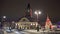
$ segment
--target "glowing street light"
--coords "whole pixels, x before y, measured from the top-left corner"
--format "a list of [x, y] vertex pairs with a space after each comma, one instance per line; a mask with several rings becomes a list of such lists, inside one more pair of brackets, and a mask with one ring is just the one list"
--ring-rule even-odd
[[35, 12], [36, 15], [41, 14], [41, 11], [38, 10], [36, 11]]
[[6, 18], [6, 16], [3, 16], [3, 18]]
[[40, 14], [41, 14], [41, 12], [37, 12]]
[[35, 13], [37, 16], [37, 22], [38, 20], [38, 15], [42, 13], [41, 12], [40, 10], [36, 10]]

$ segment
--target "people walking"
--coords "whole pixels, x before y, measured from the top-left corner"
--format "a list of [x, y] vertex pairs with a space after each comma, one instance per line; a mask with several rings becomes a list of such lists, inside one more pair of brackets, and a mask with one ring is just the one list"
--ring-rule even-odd
[[37, 26], [37, 33], [39, 30], [39, 26]]

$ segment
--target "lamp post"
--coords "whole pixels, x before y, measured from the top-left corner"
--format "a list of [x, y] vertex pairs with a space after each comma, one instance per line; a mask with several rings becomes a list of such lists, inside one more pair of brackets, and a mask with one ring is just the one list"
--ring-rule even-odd
[[6, 16], [3, 16], [2, 19], [3, 24], [5, 25], [5, 23], [4, 23], [6, 20]]
[[2, 16], [0, 24], [1, 31], [3, 28], [4, 22], [3, 22], [6, 17], [7, 16]]
[[[38, 21], [38, 15], [42, 13], [40, 12], [42, 11], [36, 10], [35, 13], [37, 16], [37, 23]], [[39, 23], [37, 26], [37, 33], [39, 30]]]
[[2, 18], [2, 22], [5, 21], [6, 17], [7, 16], [3, 16]]
[[6, 17], [7, 16], [3, 16], [4, 20]]
[[38, 21], [38, 15], [41, 14], [41, 11], [37, 10], [36, 9], [35, 13], [37, 16], [37, 23]]

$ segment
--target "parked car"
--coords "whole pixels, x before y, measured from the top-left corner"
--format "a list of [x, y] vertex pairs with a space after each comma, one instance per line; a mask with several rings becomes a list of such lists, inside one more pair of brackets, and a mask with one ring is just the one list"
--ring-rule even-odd
[[9, 33], [13, 32], [10, 26], [10, 28], [8, 27], [6, 27], [5, 31]]

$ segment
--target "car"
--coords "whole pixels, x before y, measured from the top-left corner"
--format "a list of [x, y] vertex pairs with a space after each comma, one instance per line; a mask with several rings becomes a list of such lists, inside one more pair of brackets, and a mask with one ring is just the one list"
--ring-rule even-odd
[[14, 31], [7, 29], [6, 32], [10, 33]]
[[6, 26], [5, 31], [9, 33], [13, 32], [11, 28], [7, 27]]

